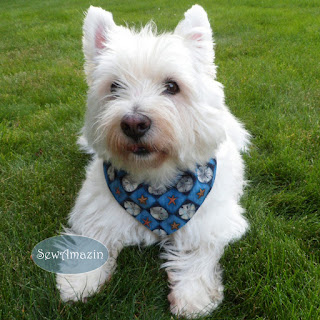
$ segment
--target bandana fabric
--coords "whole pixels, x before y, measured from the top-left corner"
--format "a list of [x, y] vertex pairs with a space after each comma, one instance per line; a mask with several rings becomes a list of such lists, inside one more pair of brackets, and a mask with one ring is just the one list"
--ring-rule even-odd
[[186, 224], [194, 215], [204, 201], [213, 186], [216, 174], [217, 163], [215, 159], [211, 159], [206, 165], [200, 166], [198, 165], [195, 172], [186, 171], [181, 173], [172, 187], [158, 186], [156, 188], [146, 184], [136, 184], [130, 177], [128, 173], [122, 170], [117, 170], [108, 162], [103, 163], [104, 172], [107, 184], [111, 192], [120, 205], [132, 216], [144, 225], [144, 226], [162, 236], [168, 235], [178, 230]]

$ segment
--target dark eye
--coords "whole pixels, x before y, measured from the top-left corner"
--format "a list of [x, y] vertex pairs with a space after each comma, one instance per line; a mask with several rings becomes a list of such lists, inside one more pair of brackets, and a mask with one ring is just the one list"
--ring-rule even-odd
[[166, 81], [165, 84], [165, 89], [164, 93], [174, 95], [180, 92], [180, 89], [178, 85], [175, 81], [173, 81], [169, 80], [171, 81]]
[[118, 89], [122, 89], [124, 87], [118, 82], [113, 82], [110, 87], [111, 94], [112, 93], [116, 93]]

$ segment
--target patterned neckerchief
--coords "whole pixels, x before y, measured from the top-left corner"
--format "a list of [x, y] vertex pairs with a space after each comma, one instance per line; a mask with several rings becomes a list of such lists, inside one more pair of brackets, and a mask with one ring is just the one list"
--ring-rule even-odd
[[129, 214], [135, 218], [150, 230], [154, 231], [160, 236], [164, 236], [173, 233], [185, 225], [194, 215], [204, 201], [213, 186], [216, 174], [217, 162], [215, 159], [211, 159], [207, 164], [201, 166], [197, 165], [195, 172], [186, 171], [181, 173], [177, 178], [172, 187], [168, 188], [163, 185], [155, 187], [143, 183], [139, 184], [133, 182], [128, 173], [122, 170], [117, 170], [108, 162], [103, 163], [105, 178], [108, 186], [115, 199]]

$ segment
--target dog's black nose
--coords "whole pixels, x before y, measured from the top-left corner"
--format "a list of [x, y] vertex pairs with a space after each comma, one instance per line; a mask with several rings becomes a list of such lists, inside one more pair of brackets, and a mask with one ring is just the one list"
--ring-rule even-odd
[[151, 121], [147, 116], [140, 114], [127, 114], [122, 118], [121, 123], [121, 128], [125, 135], [135, 140], [139, 139], [141, 137], [149, 130], [151, 125]]

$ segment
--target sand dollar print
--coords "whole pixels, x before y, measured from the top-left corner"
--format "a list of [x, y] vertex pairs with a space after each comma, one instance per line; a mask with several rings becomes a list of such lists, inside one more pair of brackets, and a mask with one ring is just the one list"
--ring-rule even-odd
[[164, 194], [167, 190], [167, 188], [163, 185], [160, 185], [156, 186], [149, 186], [148, 188], [148, 192], [154, 195], [160, 195]]
[[110, 181], [113, 181], [115, 177], [115, 170], [113, 166], [111, 165], [110, 165], [107, 171], [108, 179], [109, 177]]
[[183, 176], [179, 181], [177, 184], [177, 190], [180, 192], [187, 192], [191, 190], [193, 186], [193, 180], [191, 176]]
[[122, 185], [125, 190], [125, 191], [129, 192], [133, 192], [138, 186], [138, 184], [136, 182], [132, 181], [132, 180], [129, 175], [125, 175], [127, 176], [123, 177], [122, 181]]
[[213, 177], [213, 172], [211, 168], [205, 165], [206, 166], [199, 166], [196, 171], [198, 178], [198, 180], [202, 183], [208, 183]]
[[183, 219], [188, 220], [192, 218], [196, 211], [195, 205], [191, 203], [187, 203], [189, 204], [182, 205], [182, 206], [179, 210], [179, 214]]
[[125, 201], [124, 204], [124, 206], [127, 212], [133, 216], [137, 216], [141, 211], [141, 209], [138, 205], [133, 202], [129, 201]]
[[158, 228], [156, 229], [154, 229], [153, 232], [155, 232], [158, 236], [163, 237], [167, 235], [166, 231], [162, 229]]
[[150, 209], [150, 212], [153, 217], [158, 220], [164, 220], [168, 218], [168, 213], [164, 208], [160, 207], [154, 207]]

